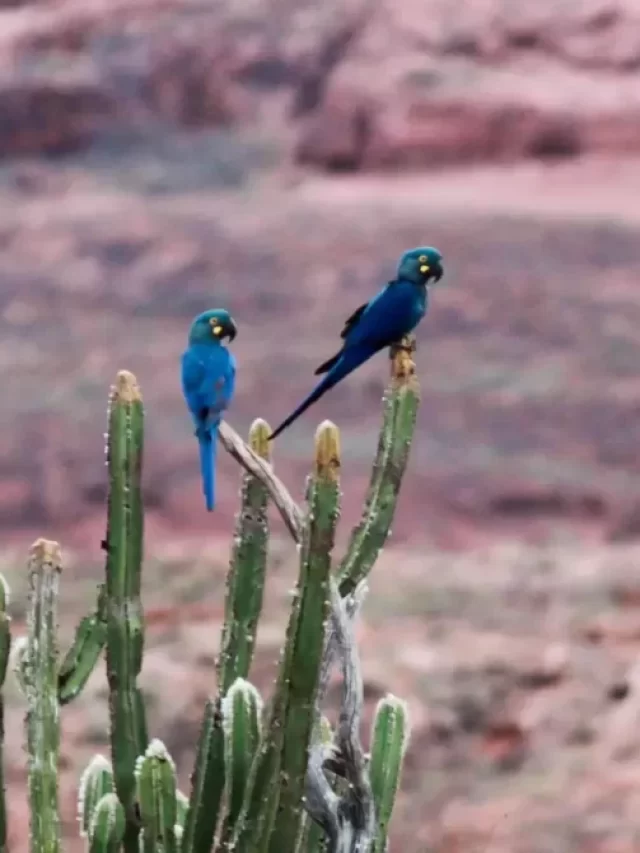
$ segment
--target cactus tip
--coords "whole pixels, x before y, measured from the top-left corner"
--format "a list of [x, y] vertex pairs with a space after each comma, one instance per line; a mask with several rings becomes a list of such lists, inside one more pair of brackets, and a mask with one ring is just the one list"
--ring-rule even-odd
[[134, 374], [126, 370], [122, 370], [117, 373], [116, 384], [112, 388], [111, 398], [114, 402], [119, 401], [123, 403], [131, 403], [141, 401], [141, 395], [140, 388]]
[[271, 429], [268, 423], [263, 418], [257, 418], [251, 425], [249, 433], [249, 445], [254, 452], [259, 456], [265, 459], [270, 459], [270, 446], [269, 437], [271, 433]]
[[411, 724], [408, 703], [392, 694], [388, 693], [379, 700], [375, 711], [374, 718], [383, 712], [387, 711], [397, 719], [401, 718], [403, 726], [401, 752], [403, 755], [406, 750], [409, 741]]
[[55, 570], [60, 571], [62, 567], [61, 550], [60, 546], [58, 542], [39, 538], [32, 545], [30, 551], [31, 563], [40, 566], [48, 565]]
[[397, 383], [403, 385], [409, 383], [415, 375], [415, 365], [413, 354], [416, 349], [416, 340], [414, 335], [407, 335], [399, 343], [391, 347], [390, 353], [391, 361], [391, 375], [393, 380]]
[[326, 420], [317, 428], [315, 439], [315, 471], [317, 475], [334, 481], [338, 479], [340, 467], [340, 436], [338, 428], [330, 420]]

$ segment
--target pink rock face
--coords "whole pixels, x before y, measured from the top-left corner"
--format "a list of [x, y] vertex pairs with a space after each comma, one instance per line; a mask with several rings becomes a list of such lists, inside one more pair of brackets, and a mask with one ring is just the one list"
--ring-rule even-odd
[[[89, 143], [111, 97], [122, 107], [117, 122], [143, 122], [155, 115], [178, 126], [201, 127], [234, 124], [249, 128], [264, 123], [271, 133], [295, 140], [291, 148], [294, 161], [332, 171], [427, 167], [471, 162], [566, 158], [592, 152], [640, 150], [640, 113], [636, 108], [640, 79], [640, 27], [632, 6], [595, 0], [558, 5], [554, 0], [532, 3], [462, 0], [454, 7], [442, 0], [389, 0], [369, 5], [353, 0], [336, 0], [296, 13], [294, 8], [240, 10], [231, 2], [194, 9], [179, 0], [122, 1], [110, 7], [67, 0], [54, 8], [34, 5], [18, 17], [10, 10], [3, 12], [9, 24], [0, 36], [1, 64], [48, 69], [59, 60], [92, 69], [95, 92], [70, 91], [7, 80], [0, 83], [0, 101], [11, 119], [0, 140], [0, 154], [74, 149]], [[16, 104], [21, 102], [38, 126], [14, 141]]]

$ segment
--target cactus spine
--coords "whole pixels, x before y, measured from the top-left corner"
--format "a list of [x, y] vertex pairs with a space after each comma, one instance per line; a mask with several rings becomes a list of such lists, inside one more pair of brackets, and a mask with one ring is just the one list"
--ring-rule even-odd
[[143, 515], [140, 485], [143, 449], [143, 405], [137, 381], [131, 373], [121, 371], [111, 392], [108, 420], [107, 457], [109, 480], [106, 575], [107, 676], [109, 685], [110, 735], [116, 792], [125, 810], [127, 824], [124, 839], [125, 853], [138, 853], [138, 829], [135, 811], [135, 760], [146, 751], [147, 739], [143, 702], [137, 682], [142, 663], [144, 628], [140, 591], [143, 542]]

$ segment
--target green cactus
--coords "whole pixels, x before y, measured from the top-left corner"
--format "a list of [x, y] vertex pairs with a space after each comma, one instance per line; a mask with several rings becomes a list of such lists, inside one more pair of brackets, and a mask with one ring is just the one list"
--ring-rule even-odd
[[146, 853], [177, 853], [178, 845], [175, 834], [175, 827], [177, 823], [177, 799], [175, 766], [164, 744], [159, 739], [153, 739], [149, 745], [144, 756], [139, 757], [136, 765], [137, 799], [142, 825], [142, 850]]
[[176, 794], [176, 824], [180, 827], [181, 831], [183, 830], [187, 814], [189, 804], [189, 800], [184, 793], [178, 790]]
[[415, 350], [415, 337], [409, 336], [390, 350], [391, 364], [391, 383], [385, 395], [383, 421], [377, 452], [367, 493], [362, 518], [352, 534], [346, 554], [339, 568], [340, 593], [344, 596], [355, 589], [360, 580], [365, 578], [373, 566], [390, 532], [400, 487], [408, 459], [420, 400], [419, 386], [412, 354]]
[[[227, 593], [225, 605], [225, 618], [218, 664], [218, 682], [220, 694], [225, 695], [236, 678], [247, 678], [252, 658], [258, 622], [262, 605], [269, 530], [267, 517], [268, 493], [264, 485], [248, 472], [243, 474], [241, 507], [236, 526], [230, 570], [227, 577]], [[264, 420], [258, 419], [252, 424], [249, 435], [249, 446], [260, 458], [270, 461], [268, 438], [271, 428]]]
[[196, 759], [191, 781], [191, 793], [182, 838], [181, 853], [198, 853], [211, 850], [216, 830], [225, 786], [225, 753], [224, 730], [221, 706], [223, 700], [219, 696], [206, 702], [205, 709], [197, 746]]
[[108, 417], [107, 458], [109, 479], [108, 516], [106, 540], [106, 615], [107, 637], [106, 652], [110, 715], [110, 735], [115, 787], [124, 809], [127, 823], [124, 839], [125, 853], [138, 853], [138, 824], [135, 813], [135, 768], [137, 758], [146, 751], [147, 739], [144, 705], [137, 681], [142, 665], [144, 626], [140, 592], [143, 543], [143, 511], [141, 493], [141, 477], [143, 446], [143, 405], [136, 378], [128, 371], [121, 371], [111, 392]]
[[105, 645], [107, 632], [106, 619], [106, 597], [104, 585], [100, 585], [98, 592], [98, 601], [94, 612], [82, 619], [79, 624], [75, 634], [74, 642], [60, 665], [59, 674], [58, 697], [61, 705], [66, 704], [78, 696], [86, 684], [98, 661]]
[[32, 545], [29, 564], [29, 606], [27, 619], [28, 631], [27, 643], [22, 653], [21, 668], [27, 703], [26, 727], [30, 821], [30, 848], [32, 853], [57, 853], [61, 850], [58, 805], [59, 706], [57, 693], [58, 677], [57, 638], [57, 608], [59, 577], [62, 569], [60, 547], [56, 542], [40, 539]]
[[401, 771], [409, 733], [408, 710], [405, 703], [389, 693], [378, 704], [375, 714], [371, 744], [371, 753], [369, 770], [377, 820], [377, 831], [372, 853], [385, 853], [387, 842], [388, 826], [398, 789]]
[[[106, 575], [94, 612], [80, 621], [72, 646], [59, 665], [56, 644], [56, 600], [60, 558], [58, 545], [40, 539], [32, 551], [29, 633], [14, 644], [15, 669], [28, 701], [27, 734], [33, 853], [60, 853], [57, 799], [58, 712], [83, 689], [105, 646], [109, 692], [111, 761], [96, 755], [81, 777], [78, 819], [90, 853], [209, 853], [259, 853], [346, 853], [354, 845], [363, 853], [384, 853], [406, 739], [404, 705], [390, 698], [378, 708], [369, 769], [361, 746], [362, 682], [352, 626], [366, 578], [388, 534], [409, 450], [419, 396], [409, 339], [393, 352], [392, 384], [386, 396], [382, 433], [363, 515], [334, 578], [331, 565], [340, 494], [339, 433], [331, 423], [322, 424], [316, 435], [314, 468], [307, 485], [307, 506], [304, 514], [272, 471], [267, 440], [269, 425], [258, 419], [251, 428], [248, 446], [223, 422], [220, 441], [245, 468], [228, 578], [223, 629], [217, 663], [217, 693], [206, 703], [188, 799], [176, 789], [175, 767], [162, 742], [147, 738], [144, 703], [136, 682], [142, 666], [144, 624], [140, 593], [142, 563], [143, 513], [140, 485], [143, 448], [143, 407], [135, 376], [123, 370], [110, 394], [107, 443], [109, 486]], [[275, 688], [263, 721], [261, 697], [248, 681], [262, 605], [269, 533], [266, 510], [272, 500], [300, 549], [300, 567]], [[343, 677], [340, 719], [334, 735], [320, 708], [331, 671], [339, 661]], [[5, 585], [0, 584], [0, 710], [9, 639]], [[0, 842], [6, 838], [4, 802], [0, 800]]]
[[115, 793], [106, 793], [96, 804], [92, 814], [89, 829], [89, 853], [119, 853], [125, 832], [126, 821], [123, 807]]
[[[219, 820], [225, 787], [225, 743], [222, 713], [223, 697], [235, 679], [247, 677], [252, 658], [256, 632], [262, 604], [268, 537], [267, 507], [268, 503], [266, 487], [254, 476], [248, 472], [243, 475], [240, 511], [238, 517], [227, 584], [224, 621], [217, 665], [218, 696], [206, 704], [198, 745], [189, 807], [185, 821], [182, 842], [183, 853], [193, 853], [211, 849]], [[249, 435], [249, 446], [259, 459], [269, 460], [268, 436], [271, 428], [265, 421], [258, 419], [252, 424]], [[225, 839], [229, 829], [228, 820], [223, 833]]]
[[80, 835], [88, 836], [91, 823], [95, 808], [104, 795], [114, 792], [113, 770], [110, 762], [103, 755], [96, 755], [85, 769], [80, 781], [78, 796], [78, 818], [80, 825]]
[[225, 767], [227, 783], [227, 810], [219, 847], [220, 851], [227, 849], [229, 841], [241, 811], [252, 762], [258, 749], [261, 725], [262, 699], [255, 687], [242, 678], [237, 678], [223, 700], [222, 709], [225, 739]]
[[10, 593], [8, 585], [4, 578], [0, 573], [0, 853], [7, 853], [7, 837], [8, 833], [4, 778], [3, 748], [4, 744], [4, 701], [3, 688], [7, 670], [11, 648], [10, 618], [8, 612]]
[[234, 840], [234, 849], [239, 853], [257, 853], [261, 851], [293, 852], [298, 834], [308, 749], [315, 715], [314, 702], [323, 649], [324, 629], [329, 607], [328, 587], [333, 541], [339, 506], [339, 442], [337, 429], [328, 422], [319, 427], [316, 437], [315, 469], [307, 488], [308, 510], [305, 520], [299, 577], [287, 630], [285, 645], [268, 727], [253, 767], [243, 811]]

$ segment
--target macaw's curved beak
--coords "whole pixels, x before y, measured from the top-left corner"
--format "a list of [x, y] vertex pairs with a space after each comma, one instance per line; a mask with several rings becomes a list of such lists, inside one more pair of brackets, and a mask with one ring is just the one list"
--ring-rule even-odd
[[440, 281], [444, 274], [443, 266], [439, 263], [432, 265], [430, 278], [436, 283]]
[[225, 328], [224, 336], [228, 338], [231, 343], [237, 337], [237, 327], [235, 321], [231, 318], [229, 318], [229, 321]]

